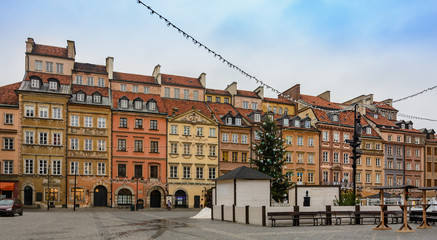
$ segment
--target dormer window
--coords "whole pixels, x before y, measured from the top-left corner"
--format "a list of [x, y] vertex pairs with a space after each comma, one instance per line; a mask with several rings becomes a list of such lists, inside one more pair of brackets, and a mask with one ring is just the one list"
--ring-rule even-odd
[[254, 121], [256, 122], [260, 122], [260, 113], [259, 115], [258, 113], [254, 115]]
[[374, 116], [375, 119], [378, 119], [378, 115], [376, 113]]
[[55, 81], [49, 81], [49, 90], [58, 90], [58, 83]]
[[403, 122], [401, 125], [401, 129], [405, 129], [405, 124]]
[[283, 122], [284, 126], [289, 126], [289, 119], [285, 118]]
[[122, 108], [126, 108], [124, 109], [128, 108], [128, 104], [129, 100], [126, 98], [122, 98], [120, 101], [120, 107]]
[[228, 117], [227, 119], [226, 117], [226, 124], [228, 125], [232, 125], [232, 118]]
[[93, 95], [93, 102], [96, 103], [101, 103], [101, 99], [102, 99], [101, 95], [97, 93], [96, 93], [94, 94]]
[[83, 92], [80, 92], [76, 93], [76, 100], [79, 101], [84, 102], [85, 100], [85, 93]]
[[273, 110], [274, 114], [277, 114], [277, 107], [275, 107], [277, 106], [273, 107]]
[[372, 134], [372, 128], [371, 127], [367, 127], [366, 130], [366, 134], [370, 134], [368, 135]]
[[235, 121], [235, 125], [241, 125], [241, 118], [236, 118]]
[[148, 110], [153, 111], [157, 110], [156, 109], [156, 102], [152, 100], [152, 102], [151, 100], [148, 104]]
[[283, 114], [283, 110], [282, 107], [279, 107], [279, 111], [278, 114], [281, 115]]
[[40, 81], [37, 79], [31, 79], [31, 88], [40, 88]]
[[294, 122], [294, 127], [300, 127], [300, 120], [296, 119]]
[[335, 114], [333, 115], [332, 116], [332, 121], [337, 121], [335, 122], [339, 121], [339, 116]]
[[137, 110], [141, 110], [143, 107], [143, 103], [141, 99], [136, 99], [134, 102], [134, 108]]
[[305, 125], [304, 123], [305, 127], [306, 128], [310, 128], [310, 121], [305, 121]]
[[408, 127], [409, 130], [412, 130], [413, 126], [412, 128], [412, 124], [409, 124]]
[[287, 115], [288, 113], [288, 108], [284, 108], [284, 115]]

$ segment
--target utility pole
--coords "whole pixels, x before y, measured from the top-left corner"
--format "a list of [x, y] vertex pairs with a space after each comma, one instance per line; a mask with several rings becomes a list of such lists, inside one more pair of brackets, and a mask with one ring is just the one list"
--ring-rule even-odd
[[356, 199], [356, 160], [360, 158], [362, 151], [358, 150], [361, 144], [361, 142], [360, 138], [362, 130], [361, 121], [361, 116], [359, 112], [357, 115], [357, 105], [355, 105], [354, 122], [354, 132], [353, 139], [345, 141], [349, 143], [352, 148], [352, 153], [354, 154], [350, 157], [353, 161], [352, 162], [353, 174], [352, 172], [353, 184], [353, 194], [355, 201]]

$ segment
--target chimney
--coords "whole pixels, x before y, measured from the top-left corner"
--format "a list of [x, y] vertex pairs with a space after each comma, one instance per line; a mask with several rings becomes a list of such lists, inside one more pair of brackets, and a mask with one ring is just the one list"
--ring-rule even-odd
[[282, 93], [282, 95], [278, 95], [278, 98], [281, 99], [288, 99], [283, 95], [288, 95], [291, 99], [296, 100], [300, 98], [300, 84], [297, 84]]
[[206, 88], [206, 75], [205, 73], [201, 73], [198, 79], [199, 79], [200, 82], [203, 88]]
[[232, 82], [231, 84], [227, 86], [225, 90], [227, 91], [233, 96], [237, 95], [237, 84], [236, 82]]
[[328, 91], [330, 90], [326, 91], [318, 95], [317, 97], [319, 97], [327, 101], [330, 101], [330, 91]]
[[31, 53], [33, 49], [34, 43], [35, 45], [34, 39], [29, 37], [26, 42], [26, 53]]
[[108, 74], [108, 79], [113, 79], [113, 65], [114, 59], [115, 58], [107, 56], [109, 57], [106, 58], [106, 70]]
[[263, 86], [260, 86], [253, 91], [256, 93], [262, 100], [264, 96], [264, 90]]
[[75, 59], [76, 52], [75, 48], [75, 44], [74, 41], [68, 40], [67, 41], [67, 52], [68, 58]]
[[161, 77], [160, 68], [162, 67], [158, 64], [159, 65], [156, 65], [153, 71], [152, 75], [155, 79], [156, 82], [161, 85]]

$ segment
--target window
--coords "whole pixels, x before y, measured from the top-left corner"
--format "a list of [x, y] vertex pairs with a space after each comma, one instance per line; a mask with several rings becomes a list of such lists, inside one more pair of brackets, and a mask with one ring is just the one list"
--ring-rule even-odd
[[73, 83], [81, 85], [83, 84], [83, 77], [82, 76], [78, 76], [78, 74], [75, 78], [75, 82]]
[[120, 118], [120, 128], [127, 128], [127, 118]]
[[392, 135], [388, 135], [388, 141], [392, 141]]
[[93, 117], [89, 116], [85, 116], [84, 119], [84, 127], [92, 127], [93, 125]]
[[198, 127], [196, 130], [196, 135], [199, 136], [203, 136], [203, 127]]
[[203, 144], [196, 144], [196, 148], [197, 152], [196, 150], [196, 155], [204, 155], [203, 152]]
[[349, 140], [349, 134], [347, 133], [346, 132], [343, 136], [344, 143], [347, 143], [347, 140]]
[[376, 173], [375, 176], [375, 182], [377, 183], [381, 183], [380, 180], [380, 173]]
[[196, 90], [194, 90], [193, 93], [193, 100], [197, 101], [198, 100], [199, 92]]
[[33, 144], [34, 142], [34, 132], [32, 131], [25, 131], [25, 144]]
[[150, 120], [150, 129], [153, 130], [157, 130], [157, 120]]
[[61, 138], [61, 133], [53, 133], [52, 136], [53, 145], [57, 146], [61, 146], [62, 139]]
[[154, 101], [150, 101], [148, 104], [148, 110], [151, 111], [156, 111], [156, 102]]
[[402, 169], [402, 163], [401, 162], [397, 162], [397, 169]]
[[304, 154], [302, 153], [298, 153], [297, 163], [303, 163], [304, 161], [303, 162]]
[[338, 132], [334, 132], [333, 137], [333, 141], [335, 142], [339, 142], [339, 133]]
[[39, 135], [39, 144], [42, 145], [47, 145], [48, 143], [48, 133], [46, 132], [40, 132]]
[[118, 173], [117, 177], [126, 177], [126, 164], [118, 164]]
[[88, 151], [92, 151], [93, 149], [92, 143], [92, 139], [85, 139], [84, 142], [84, 150]]
[[144, 87], [144, 92], [145, 94], [149, 94], [150, 92], [150, 88], [148, 87]]
[[236, 125], [240, 126], [241, 124], [241, 118], [235, 118], [235, 125]]
[[324, 171], [323, 174], [322, 179], [323, 177], [323, 182], [328, 182], [329, 178], [329, 172]]
[[388, 177], [387, 180], [388, 184], [386, 185], [391, 186], [393, 185], [393, 177]]
[[189, 99], [189, 90], [185, 89], [184, 90], [184, 99], [187, 100]]
[[216, 129], [214, 128], [210, 128], [209, 131], [209, 137], [215, 137], [216, 135]]
[[277, 114], [277, 107], [275, 106], [274, 105], [273, 110], [274, 114]]
[[101, 162], [99, 162], [98, 165], [97, 171], [97, 175], [105, 175], [106, 171], [106, 164]]
[[361, 182], [361, 173], [356, 173], [356, 182]]
[[333, 155], [333, 162], [335, 163], [339, 163], [339, 153], [338, 152], [334, 152]]
[[292, 153], [290, 152], [286, 152], [286, 162], [288, 163], [292, 163]]
[[371, 166], [371, 158], [367, 157], [366, 160], [366, 164], [367, 166]]
[[344, 164], [349, 164], [349, 153], [344, 153], [343, 156], [343, 160]]
[[322, 140], [325, 141], [329, 141], [329, 136], [327, 131], [323, 131], [322, 134]]
[[241, 161], [243, 162], [247, 162], [247, 153], [241, 153]]
[[126, 139], [118, 139], [118, 151], [126, 151]]
[[370, 143], [366, 143], [365, 147], [366, 145], [366, 149], [371, 149], [371, 144]]
[[376, 144], [375, 147], [376, 150], [381, 150], [381, 145], [380, 144]]
[[175, 125], [171, 125], [171, 129], [170, 134], [177, 134], [177, 126]]
[[372, 130], [371, 127], [367, 127], [366, 130], [366, 134], [370, 134], [368, 135], [372, 134]]
[[71, 138], [70, 141], [70, 149], [73, 150], [79, 150], [79, 143], [77, 138]]
[[98, 126], [96, 127], [101, 128], [106, 128], [106, 118], [102, 117], [98, 117]]
[[188, 126], [184, 126], [184, 135], [190, 135], [190, 127]]
[[92, 163], [90, 162], [85, 162], [84, 165], [84, 175], [91, 175], [92, 173]]
[[223, 151], [222, 154], [222, 160], [224, 161], [228, 161], [229, 159], [229, 152], [227, 151]]
[[39, 168], [38, 173], [41, 175], [46, 175], [48, 171], [47, 170], [47, 160], [39, 160], [39, 166], [38, 170]]
[[299, 146], [303, 146], [303, 137], [299, 136], [297, 140], [297, 145]]
[[285, 118], [283, 121], [283, 125], [285, 126], [289, 126], [289, 119]]
[[132, 92], [137, 93], [138, 93], [138, 86], [137, 85], [133, 85], [132, 88]]
[[233, 118], [229, 117], [227, 118], [226, 119], [226, 124], [228, 125], [232, 125], [232, 119]]
[[324, 151], [322, 154], [322, 161], [324, 162], [328, 162], [329, 160], [328, 156], [328, 152]]
[[255, 114], [254, 117], [254, 121], [256, 122], [260, 122], [260, 114]]
[[254, 102], [250, 105], [252, 105], [252, 110], [257, 110], [258, 107], [256, 102]]
[[154, 165], [151, 165], [150, 168], [150, 178], [158, 178], [158, 166]]
[[392, 161], [388, 161], [388, 169], [392, 169], [393, 167], [392, 168], [393, 162]]
[[254, 131], [254, 139], [256, 140], [260, 140], [260, 132], [258, 131]]
[[232, 143], [238, 143], [238, 134], [232, 134]]
[[415, 169], [416, 171], [420, 171], [420, 164], [418, 163], [415, 164]]
[[13, 114], [9, 114], [8, 113], [4, 114], [4, 124], [13, 124]]
[[304, 126], [305, 124], [305, 128], [310, 128], [311, 127], [310, 122], [311, 121], [305, 121]]
[[61, 175], [61, 160], [53, 160], [52, 163], [52, 174], [55, 175]]
[[380, 158], [376, 158], [375, 162], [377, 167], [381, 166], [381, 159]]
[[406, 170], [411, 170], [411, 163], [407, 163], [406, 166]]
[[238, 160], [238, 152], [232, 152], [232, 156], [230, 157], [232, 157], [232, 161], [235, 162], [239, 161]]
[[143, 141], [141, 140], [134, 140], [134, 151], [137, 152], [143, 152]]
[[97, 83], [98, 87], [105, 87], [105, 79], [103, 78], [98, 78], [98, 82]]
[[207, 102], [212, 102], [212, 96], [207, 96]]
[[31, 88], [40, 88], [40, 81], [37, 79], [31, 79]]
[[96, 103], [101, 103], [101, 99], [102, 99], [101, 95], [96, 93], [96, 94], [93, 95], [93, 102]]
[[361, 165], [361, 158], [358, 158], [356, 161], [357, 166], [358, 165]]
[[299, 119], [295, 119], [294, 122], [294, 127], [300, 127], [300, 120]]
[[282, 107], [279, 107], [278, 112], [279, 115], [282, 115], [283, 114], [283, 110]]
[[70, 174], [78, 174], [79, 172], [78, 173], [79, 163], [77, 162], [70, 162]]
[[397, 149], [396, 147], [396, 152], [398, 156], [401, 156], [401, 149], [399, 146]]
[[314, 164], [314, 154], [308, 154], [308, 164]]
[[303, 173], [302, 172], [298, 172], [297, 175], [297, 183], [302, 183], [303, 181]]
[[401, 136], [397, 136], [397, 142], [401, 142]]
[[56, 73], [61, 73], [62, 75], [63, 71], [63, 64], [61, 63], [56, 63]]
[[141, 119], [135, 119], [135, 128], [140, 129], [144, 128], [143, 127], [143, 120]]
[[229, 138], [228, 140], [228, 133], [223, 133], [222, 136], [222, 142], [228, 142]]
[[243, 108], [245, 109], [249, 109], [249, 102], [245, 101], [243, 101]]
[[170, 153], [173, 154], [177, 154], [178, 153], [177, 149], [178, 151], [177, 144], [178, 143], [171, 143], [170, 146]]
[[48, 118], [48, 107], [43, 106], [39, 106], [39, 117], [42, 118]]
[[388, 147], [387, 149], [387, 153], [390, 155], [392, 155], [392, 147]]
[[248, 136], [246, 135], [241, 135], [241, 143], [243, 144], [247, 144], [248, 140]]
[[214, 145], [210, 145], [209, 148], [209, 156], [216, 156], [216, 146]]
[[3, 141], [3, 149], [6, 150], [13, 150], [14, 148], [14, 138], [4, 138]]
[[124, 109], [128, 108], [128, 100], [124, 98], [125, 99], [121, 99], [120, 102], [120, 107], [122, 108], [126, 108]]
[[420, 150], [416, 149], [415, 151], [415, 155], [416, 157], [420, 157]]
[[53, 62], [46, 62], [46, 71], [49, 72], [53, 72]]
[[415, 144], [420, 144], [420, 138], [416, 137], [415, 138]]
[[201, 179], [205, 178], [203, 176], [203, 167], [196, 167], [196, 179]]
[[170, 178], [177, 178], [178, 176], [178, 167], [176, 166], [170, 166]]
[[43, 70], [42, 67], [42, 61], [38, 60], [35, 60], [35, 71], [42, 71]]
[[13, 174], [13, 161], [11, 160], [4, 160], [3, 163], [3, 174]]
[[141, 110], [143, 107], [143, 102], [140, 100], [135, 100], [134, 103], [134, 108], [137, 110]]
[[288, 145], [292, 145], [292, 136], [286, 136], [286, 144]]
[[175, 88], [174, 91], [174, 98], [179, 99], [180, 97], [180, 89], [179, 88]]
[[106, 151], [106, 140], [98, 140], [98, 151]]
[[209, 168], [209, 179], [215, 179], [216, 177], [216, 168]]
[[79, 116], [77, 115], [71, 115], [70, 118], [70, 126], [78, 127], [79, 125]]
[[371, 183], [371, 174], [370, 173], [366, 173], [366, 183]]
[[32, 159], [25, 159], [25, 165], [24, 163], [25, 171], [24, 173], [27, 174], [33, 174], [34, 172], [34, 160]]
[[153, 153], [157, 153], [159, 152], [158, 145], [158, 141], [151, 141], [150, 144], [150, 152]]
[[166, 98], [170, 98], [170, 88], [166, 87], [164, 89], [164, 95]]
[[87, 85], [90, 86], [94, 86], [94, 78], [92, 77], [87, 77]]
[[224, 99], [224, 103], [227, 104], [229, 104], [229, 98], [225, 97]]
[[187, 154], [185, 155], [191, 154], [190, 151], [190, 144], [188, 143], [184, 143], [184, 153], [182, 154]]
[[142, 165], [134, 165], [134, 177], [137, 178], [142, 178], [143, 176]]
[[183, 169], [183, 178], [190, 178], [191, 176], [191, 167], [187, 166], [184, 166]]
[[308, 183], [314, 183], [314, 173], [308, 173]]
[[309, 137], [308, 140], [308, 146], [312, 147], [313, 145], [314, 147], [314, 138], [313, 137]]
[[62, 108], [58, 107], [53, 107], [52, 110], [52, 118], [57, 119], [62, 119]]
[[58, 85], [57, 82], [53, 81], [49, 81], [49, 90], [57, 90], [58, 89]]

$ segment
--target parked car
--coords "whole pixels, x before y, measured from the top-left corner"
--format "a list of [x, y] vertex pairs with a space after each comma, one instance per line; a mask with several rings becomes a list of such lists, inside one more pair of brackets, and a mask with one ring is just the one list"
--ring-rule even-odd
[[18, 199], [4, 199], [0, 200], [0, 214], [3, 215], [8, 215], [13, 216], [18, 213], [19, 215], [23, 215], [23, 206], [20, 200]]

